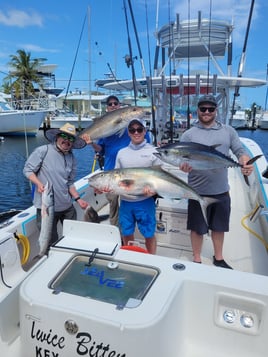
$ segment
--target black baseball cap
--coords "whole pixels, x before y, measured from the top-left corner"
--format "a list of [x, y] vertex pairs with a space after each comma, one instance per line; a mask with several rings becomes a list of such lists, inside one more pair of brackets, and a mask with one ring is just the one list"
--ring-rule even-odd
[[201, 96], [198, 101], [198, 108], [201, 104], [205, 103], [208, 103], [214, 105], [216, 107], [217, 107], [217, 103], [216, 98], [212, 95], [203, 95], [205, 96]]

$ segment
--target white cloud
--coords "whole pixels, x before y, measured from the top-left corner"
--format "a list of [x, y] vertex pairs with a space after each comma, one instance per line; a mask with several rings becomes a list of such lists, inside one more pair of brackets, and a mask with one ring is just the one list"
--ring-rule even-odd
[[0, 11], [0, 24], [2, 24], [8, 26], [19, 27], [24, 28], [22, 27], [37, 26], [42, 27], [43, 23], [43, 20], [41, 16], [36, 12], [31, 10], [27, 12], [26, 11], [16, 10], [10, 10], [5, 13], [2, 11]]
[[32, 44], [20, 44], [17, 46], [26, 50], [26, 51], [35, 52], [46, 52], [53, 53], [57, 53], [60, 51], [57, 49], [52, 49], [44, 48], [40, 46]]

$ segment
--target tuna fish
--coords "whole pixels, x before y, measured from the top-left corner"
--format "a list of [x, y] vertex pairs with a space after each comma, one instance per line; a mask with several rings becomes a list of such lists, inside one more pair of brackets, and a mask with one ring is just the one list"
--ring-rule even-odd
[[[157, 148], [157, 152], [153, 154], [164, 162], [179, 167], [182, 163], [187, 163], [195, 170], [204, 170], [224, 168], [235, 167], [243, 167], [240, 163], [234, 160], [230, 157], [225, 155], [216, 149], [217, 145], [213, 146], [209, 146], [197, 143], [191, 142], [180, 142], [176, 143], [170, 144]], [[262, 155], [259, 155], [249, 160], [248, 164], [251, 164], [257, 160]], [[248, 179], [245, 175], [245, 180], [248, 185]]]

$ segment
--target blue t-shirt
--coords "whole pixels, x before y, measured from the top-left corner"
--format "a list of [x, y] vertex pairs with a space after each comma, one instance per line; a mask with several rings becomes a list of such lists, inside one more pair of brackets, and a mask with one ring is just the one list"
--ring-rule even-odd
[[[121, 137], [117, 134], [112, 135], [108, 137], [100, 139], [100, 140], [96, 143], [102, 147], [102, 151], [100, 153], [105, 157], [104, 164], [104, 169], [105, 171], [114, 169], [115, 165], [116, 157], [119, 150], [123, 148], [128, 146], [130, 142], [130, 138], [128, 134], [128, 130], [126, 129]], [[148, 132], [147, 132], [145, 136], [145, 138], [150, 144], [150, 136]]]

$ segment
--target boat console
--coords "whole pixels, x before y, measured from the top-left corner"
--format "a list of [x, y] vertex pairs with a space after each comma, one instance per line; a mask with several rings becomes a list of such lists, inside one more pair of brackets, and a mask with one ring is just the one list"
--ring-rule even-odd
[[[23, 282], [20, 291], [20, 312], [22, 357], [35, 356], [111, 356], [123, 357], [151, 356], [160, 357], [228, 355], [233, 357], [238, 355], [249, 356], [253, 343], [255, 347], [255, 356], [265, 356], [265, 347], [268, 307], [268, 289], [265, 276], [256, 275], [227, 270], [221, 270], [221, 277], [219, 281], [218, 268], [186, 262], [182, 263], [176, 259], [120, 249], [121, 243], [120, 234], [116, 227], [92, 223], [65, 220], [62, 239], [50, 249], [48, 258]], [[245, 274], [243, 280], [240, 275]]]

